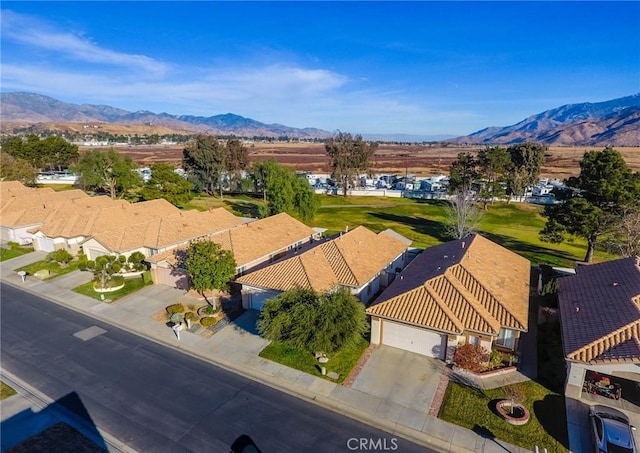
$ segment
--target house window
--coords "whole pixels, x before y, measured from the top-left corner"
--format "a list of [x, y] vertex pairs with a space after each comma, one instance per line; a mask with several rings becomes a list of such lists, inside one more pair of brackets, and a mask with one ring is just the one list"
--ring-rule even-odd
[[469, 335], [468, 338], [467, 342], [472, 345], [477, 347], [479, 344], [480, 339], [478, 338], [480, 337], [476, 336]]
[[244, 274], [245, 270], [245, 266], [240, 266], [238, 269], [238, 275], [240, 275], [240, 276]]
[[514, 349], [515, 344], [516, 332], [512, 330], [504, 328], [501, 328], [495, 341], [495, 344], [505, 347], [505, 348]]

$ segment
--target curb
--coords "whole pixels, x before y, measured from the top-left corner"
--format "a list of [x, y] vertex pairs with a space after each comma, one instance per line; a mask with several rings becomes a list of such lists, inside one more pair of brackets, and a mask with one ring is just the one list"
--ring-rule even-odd
[[[65, 308], [116, 327], [122, 330], [160, 345], [170, 348], [244, 377], [254, 382], [261, 383], [281, 392], [340, 414], [393, 435], [397, 435], [411, 442], [445, 453], [469, 453], [477, 450], [470, 450], [453, 444], [451, 439], [447, 440], [439, 438], [398, 423], [389, 421], [360, 410], [329, 397], [317, 394], [313, 394], [293, 383], [284, 385], [277, 379], [270, 375], [245, 367], [241, 367], [225, 359], [209, 357], [194, 350], [193, 346], [177, 343], [173, 343], [152, 333], [145, 333], [130, 327], [118, 321], [104, 316], [99, 312], [87, 311], [36, 291], [2, 279], [3, 283], [54, 303]], [[130, 453], [134, 451], [125, 446], [124, 453]], [[114, 436], [105, 435], [105, 440]], [[122, 443], [116, 440], [115, 444]]]

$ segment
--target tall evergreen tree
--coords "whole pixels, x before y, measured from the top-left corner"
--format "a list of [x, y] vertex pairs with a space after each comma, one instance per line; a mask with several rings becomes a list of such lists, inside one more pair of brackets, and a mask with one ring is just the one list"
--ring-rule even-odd
[[369, 163], [375, 152], [377, 144], [365, 142], [360, 135], [353, 136], [349, 133], [340, 132], [325, 141], [325, 149], [327, 154], [331, 160], [332, 176], [343, 189], [343, 195], [346, 197], [348, 193], [348, 188], [355, 185], [355, 180], [359, 173], [366, 172], [369, 168]]

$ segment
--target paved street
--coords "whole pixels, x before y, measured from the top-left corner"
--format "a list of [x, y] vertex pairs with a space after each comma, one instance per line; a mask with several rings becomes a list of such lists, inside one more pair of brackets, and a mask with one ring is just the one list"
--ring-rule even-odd
[[[53, 399], [59, 400], [72, 395], [78, 395], [69, 409], [85, 414], [97, 425], [138, 451], [228, 451], [231, 444], [241, 435], [249, 435], [263, 451], [326, 452], [350, 451], [346, 443], [352, 438], [385, 439], [389, 446], [394, 436], [275, 390], [202, 361], [25, 293], [2, 284], [2, 364], [4, 369], [18, 376]], [[430, 451], [397, 437], [398, 451]]]

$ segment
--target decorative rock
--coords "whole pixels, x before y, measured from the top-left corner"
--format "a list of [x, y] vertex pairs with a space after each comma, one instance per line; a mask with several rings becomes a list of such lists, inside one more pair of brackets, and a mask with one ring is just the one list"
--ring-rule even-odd
[[327, 375], [328, 377], [335, 380], [339, 379], [340, 376], [341, 375], [335, 372], [331, 371], [332, 372], [328, 372]]
[[317, 359], [319, 363], [327, 363], [329, 361], [328, 357], [324, 356], [322, 356]]

